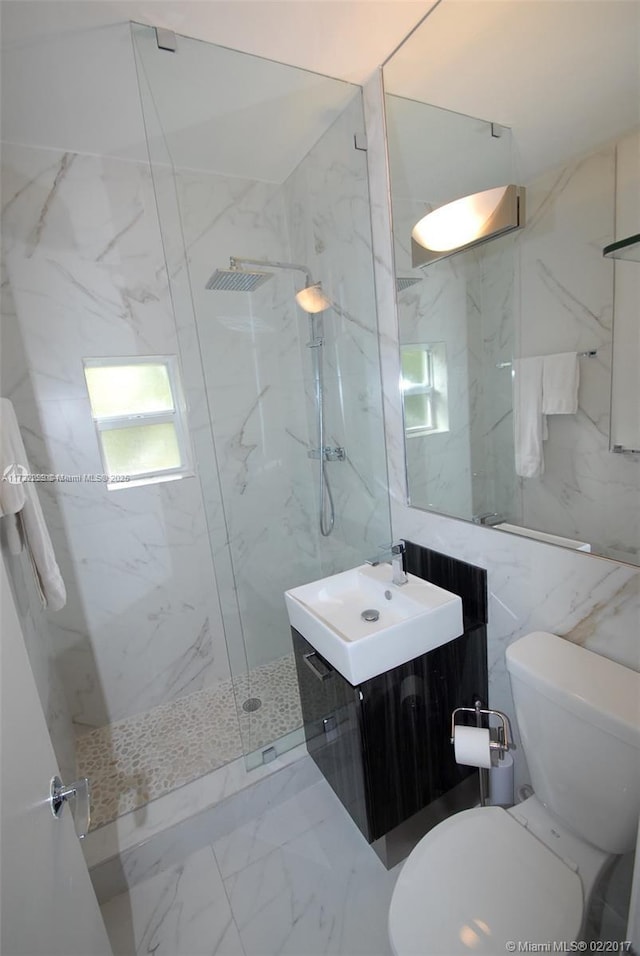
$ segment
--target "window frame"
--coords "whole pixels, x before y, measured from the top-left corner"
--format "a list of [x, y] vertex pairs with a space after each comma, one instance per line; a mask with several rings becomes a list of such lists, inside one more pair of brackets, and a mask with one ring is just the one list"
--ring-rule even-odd
[[187, 419], [187, 407], [177, 355], [149, 355], [94, 357], [83, 357], [83, 373], [88, 368], [114, 368], [137, 365], [142, 366], [163, 365], [166, 369], [173, 405], [171, 409], [149, 412], [142, 411], [110, 415], [94, 415], [90, 390], [86, 375], [84, 377], [92, 418], [98, 439], [98, 443], [104, 474], [111, 475], [111, 471], [102, 441], [102, 432], [146, 425], [173, 423], [181, 462], [180, 466], [160, 470], [154, 469], [144, 472], [129, 473], [128, 481], [106, 482], [107, 490], [117, 490], [179, 479], [193, 475], [193, 459]]
[[[436, 392], [434, 381], [434, 361], [433, 350], [431, 346], [418, 343], [402, 343], [400, 349], [401, 379], [401, 388], [404, 408], [405, 396], [424, 396], [426, 406], [428, 413], [429, 423], [408, 427], [406, 423], [407, 416], [405, 411], [405, 433], [408, 438], [418, 437], [439, 431], [435, 404]], [[403, 362], [404, 350], [419, 351], [425, 355], [426, 375], [426, 381], [420, 384], [406, 384]]]
[[[427, 343], [423, 341], [400, 343], [400, 389], [402, 401], [404, 434], [407, 440], [425, 438], [450, 431], [449, 404], [449, 377], [446, 342], [442, 341], [432, 341]], [[405, 379], [404, 366], [404, 352], [413, 350], [422, 352], [426, 357], [426, 367], [425, 382], [418, 384], [410, 384], [410, 379]], [[423, 423], [408, 428], [407, 423], [409, 417], [406, 399], [412, 396], [422, 396], [427, 412], [423, 417]]]

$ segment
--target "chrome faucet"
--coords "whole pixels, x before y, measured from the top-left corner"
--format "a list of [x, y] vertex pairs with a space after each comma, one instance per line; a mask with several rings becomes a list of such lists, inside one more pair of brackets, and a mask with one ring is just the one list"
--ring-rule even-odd
[[392, 546], [391, 550], [392, 558], [392, 564], [393, 572], [392, 583], [399, 586], [404, 585], [408, 583], [408, 578], [404, 570], [403, 563], [403, 558], [405, 551], [405, 544], [403, 540]]
[[403, 556], [406, 550], [404, 540], [392, 545], [390, 549], [381, 549], [380, 553], [377, 557], [370, 559], [366, 559], [366, 563], [373, 566], [377, 566], [384, 561], [390, 561], [392, 565], [393, 571], [392, 583], [397, 586], [401, 586], [408, 583], [408, 578], [403, 567]]

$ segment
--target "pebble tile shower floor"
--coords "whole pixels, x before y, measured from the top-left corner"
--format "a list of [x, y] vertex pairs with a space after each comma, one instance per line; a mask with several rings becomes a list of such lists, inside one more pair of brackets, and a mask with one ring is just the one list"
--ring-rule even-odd
[[[294, 659], [291, 655], [253, 669], [249, 675], [208, 688], [136, 716], [99, 728], [79, 737], [77, 741], [78, 775], [89, 777], [92, 791], [92, 830], [240, 757], [244, 751], [258, 750], [300, 726], [302, 721]], [[262, 703], [258, 710], [248, 713], [242, 709], [242, 702], [249, 697], [258, 697]]]

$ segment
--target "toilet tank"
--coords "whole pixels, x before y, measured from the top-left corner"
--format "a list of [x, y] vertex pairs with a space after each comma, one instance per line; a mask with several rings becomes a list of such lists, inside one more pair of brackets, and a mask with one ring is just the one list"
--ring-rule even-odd
[[630, 851], [635, 845], [640, 809], [640, 674], [550, 633], [536, 632], [516, 641], [507, 648], [506, 659], [512, 687], [517, 721], [535, 795], [554, 815], [579, 836], [605, 851], [618, 854]]

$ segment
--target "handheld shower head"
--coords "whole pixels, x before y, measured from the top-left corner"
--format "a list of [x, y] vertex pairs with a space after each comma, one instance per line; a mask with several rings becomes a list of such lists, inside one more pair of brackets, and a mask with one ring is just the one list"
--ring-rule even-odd
[[295, 297], [296, 301], [301, 308], [308, 313], [315, 314], [326, 310], [331, 307], [331, 302], [322, 289], [321, 283], [317, 282], [308, 285], [296, 293]]

